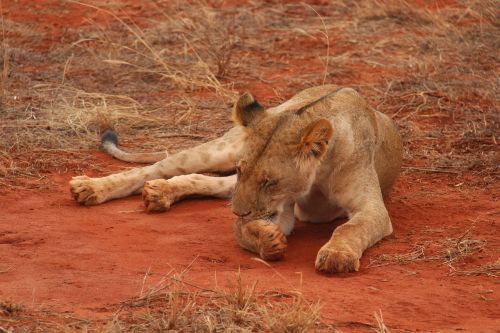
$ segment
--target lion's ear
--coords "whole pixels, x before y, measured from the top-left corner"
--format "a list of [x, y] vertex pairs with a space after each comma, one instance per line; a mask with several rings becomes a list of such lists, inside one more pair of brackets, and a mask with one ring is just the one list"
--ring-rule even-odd
[[325, 119], [321, 119], [311, 123], [303, 132], [301, 136], [301, 140], [299, 146], [299, 157], [302, 159], [314, 159], [319, 160], [323, 157], [326, 152], [328, 147], [328, 143], [332, 137], [333, 131], [331, 123]]
[[246, 93], [239, 97], [239, 98], [235, 105], [233, 113], [233, 118], [234, 122], [238, 125], [247, 126], [254, 122], [257, 119], [261, 118], [265, 113], [264, 109], [258, 102], [250, 93], [246, 92]]

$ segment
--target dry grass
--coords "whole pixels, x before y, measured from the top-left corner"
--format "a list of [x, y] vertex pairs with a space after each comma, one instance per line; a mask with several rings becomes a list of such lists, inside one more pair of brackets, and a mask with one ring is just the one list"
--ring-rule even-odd
[[375, 312], [374, 314], [377, 324], [377, 326], [375, 330], [378, 333], [390, 333], [389, 329], [388, 328], [385, 324], [382, 313], [382, 311], [378, 311], [380, 312]]
[[2, 107], [5, 97], [7, 88], [7, 83], [9, 71], [9, 59], [8, 48], [4, 41], [3, 40], [0, 50], [1, 54], [1, 58], [2, 68], [0, 76], [0, 107]]
[[450, 265], [460, 260], [478, 252], [483, 250], [486, 245], [486, 241], [468, 238], [470, 230], [459, 237], [455, 238], [449, 238], [439, 243], [439, 247], [438, 254], [434, 256], [430, 257], [430, 259], [434, 259], [443, 260], [445, 263]]
[[456, 270], [452, 272], [452, 275], [473, 276], [481, 276], [481, 275], [494, 277], [498, 277], [498, 273], [500, 270], [500, 259], [495, 262], [490, 264], [483, 265], [479, 267], [469, 270]]
[[[48, 170], [63, 169], [75, 159], [75, 153], [81, 149], [95, 149], [101, 129], [111, 127], [126, 135], [133, 133], [140, 139], [144, 140], [154, 134], [160, 137], [187, 137], [198, 140], [210, 138], [214, 131], [208, 132], [202, 122], [193, 120], [193, 109], [218, 109], [225, 108], [236, 96], [229, 84], [222, 84], [219, 80], [229, 71], [231, 54], [237, 39], [232, 33], [232, 26], [229, 19], [221, 20], [214, 10], [200, 3], [197, 8], [190, 6], [184, 7], [183, 11], [176, 10], [159, 24], [145, 30], [127, 18], [122, 18], [109, 10], [78, 2], [81, 7], [90, 7], [111, 17], [117, 22], [110, 31], [96, 22], [91, 37], [77, 40], [71, 46], [72, 50], [81, 48], [80, 55], [67, 57], [62, 68], [62, 79], [57, 83], [51, 83], [54, 79], [34, 86], [28, 98], [36, 101], [36, 106], [30, 103], [21, 110], [15, 107], [7, 108], [0, 114], [2, 137], [0, 144], [0, 177], [4, 179], [0, 184], [5, 186], [28, 185], [15, 179], [21, 177], [41, 179]], [[112, 78], [114, 82], [136, 82], [130, 89], [144, 94], [148, 92], [147, 84], [137, 84], [137, 80], [143, 81], [145, 77], [154, 77], [155, 83], [179, 90], [181, 95], [160, 107], [146, 108], [129, 94], [109, 93], [109, 80], [103, 85], [92, 84], [80, 90], [72, 79], [72, 68], [76, 62], [93, 69], [101, 75], [100, 81]], [[208, 101], [188, 94], [203, 89], [209, 94]], [[63, 151], [71, 154], [63, 154], [55, 162], [51, 155], [52, 151]], [[155, 148], [159, 143], [147, 143], [144, 148]], [[8, 64], [8, 58], [4, 57], [4, 64]], [[209, 31], [214, 34], [209, 40]], [[178, 50], [185, 50], [181, 56]], [[218, 135], [223, 128], [215, 131]], [[96, 88], [98, 92], [89, 91]]]
[[404, 264], [421, 260], [425, 259], [425, 255], [424, 251], [425, 247], [421, 245], [418, 245], [408, 253], [396, 254], [382, 254], [378, 256], [374, 259], [371, 259], [368, 267], [376, 267], [388, 265], [393, 264]]
[[[100, 14], [107, 20], [88, 18], [90, 24], [80, 29], [67, 29], [67, 44], [56, 45], [48, 52], [39, 54], [29, 49], [29, 44], [8, 50], [3, 43], [3, 92], [8, 69], [26, 63], [47, 68], [36, 77], [17, 72], [8, 79], [9, 94], [4, 97], [4, 108], [1, 114], [0, 168], [5, 184], [19, 184], [11, 178], [33, 175], [40, 178], [46, 169], [64, 169], [64, 162], [85, 158], [85, 154], [64, 156], [54, 166], [50, 151], [76, 151], [81, 148], [95, 149], [99, 132], [102, 126], [116, 127], [126, 142], [145, 149], [153, 149], [166, 144], [181, 148], [220, 134], [231, 126], [229, 112], [237, 92], [262, 83], [274, 88], [264, 96], [264, 103], [273, 104], [306, 87], [326, 82], [357, 87], [379, 109], [392, 115], [400, 125], [406, 143], [405, 164], [411, 167], [415, 158], [427, 163], [411, 171], [474, 173], [476, 184], [493, 184], [500, 175], [495, 155], [500, 127], [497, 97], [500, 93], [498, 82], [498, 50], [496, 2], [474, 0], [443, 8], [420, 8], [403, 1], [366, 1], [353, 6], [347, 2], [310, 6], [281, 3], [268, 10], [255, 3], [238, 7], [225, 6], [221, 1], [151, 2], [148, 6], [150, 15], [130, 17], [122, 11], [125, 6], [111, 3], [106, 9], [74, 0], [65, 4]], [[5, 19], [5, 39], [20, 34], [34, 39], [35, 34], [30, 28], [10, 21], [8, 15]], [[180, 139], [175, 135], [187, 132], [192, 137]], [[23, 163], [34, 151], [36, 158], [29, 163]], [[295, 45], [308, 45], [307, 53]], [[158, 137], [161, 142], [149, 142], [152, 136]]]
[[0, 301], [0, 316], [4, 316], [9, 317], [14, 316], [18, 314], [23, 311], [24, 307], [20, 304], [15, 303], [10, 301]]
[[459, 236], [440, 240], [426, 241], [416, 245], [413, 249], [406, 253], [388, 254], [382, 254], [371, 260], [368, 267], [376, 267], [395, 264], [406, 264], [421, 261], [440, 261], [450, 266], [452, 273], [455, 271], [454, 264], [483, 250], [486, 245], [486, 241], [471, 238], [471, 228]]
[[[232, 52], [239, 38], [233, 34], [237, 27], [231, 20], [221, 15], [202, 1], [193, 4], [185, 3], [174, 8], [163, 8], [160, 3], [156, 3], [156, 9], [162, 13], [162, 23], [155, 24], [153, 28], [143, 29], [131, 19], [122, 17], [109, 10], [81, 2], [74, 2], [80, 5], [89, 7], [113, 17], [128, 34], [117, 43], [114, 34], [97, 25], [101, 34], [97, 39], [104, 48], [105, 54], [96, 55], [101, 56], [104, 63], [125, 67], [125, 75], [135, 74], [157, 76], [161, 81], [178, 89], [187, 89], [191, 90], [204, 89], [215, 91], [218, 95], [226, 97], [234, 97], [234, 92], [220, 82], [229, 69]], [[172, 44], [178, 44], [177, 47], [164, 47]]]
[[2, 64], [0, 76], [0, 108], [2, 108], [6, 93], [7, 82], [9, 73], [9, 56], [8, 49], [5, 32], [4, 21], [3, 9], [0, 7], [0, 15], [2, 34], [2, 40], [0, 46], [0, 53], [1, 59], [0, 63]]
[[[320, 304], [307, 302], [299, 292], [273, 292], [269, 290], [263, 293], [258, 290], [256, 283], [245, 284], [239, 271], [234, 280], [229, 282], [227, 288], [219, 288], [211, 289], [199, 287], [185, 281], [185, 272], [168, 275], [148, 291], [136, 298], [124, 303], [120, 311], [127, 309], [128, 315], [119, 315], [114, 319], [123, 323], [133, 323], [134, 331], [141, 332], [148, 332], [152, 330], [165, 330], [172, 329], [181, 331], [212, 332], [226, 331], [237, 332], [269, 331], [276, 332], [307, 332], [314, 328], [326, 327], [320, 321]], [[148, 309], [143, 315], [135, 316], [144, 309]]]
[[358, 328], [367, 329], [382, 333], [388, 333], [389, 329], [384, 322], [381, 311], [374, 313], [374, 323], [356, 322], [339, 322], [327, 324], [320, 320], [320, 304], [316, 302], [308, 302], [299, 291], [268, 290], [261, 292], [255, 283], [247, 284], [239, 271], [225, 288], [212, 288], [201, 287], [187, 281], [188, 268], [180, 273], [171, 272], [149, 289], [141, 291], [140, 295], [115, 306], [116, 312], [107, 320], [89, 320], [75, 317], [70, 314], [56, 312], [50, 309], [34, 309], [30, 310], [23, 306], [8, 302], [0, 302], [0, 331], [7, 332], [85, 332], [107, 333], [126, 332], [263, 332], [290, 333], [315, 332], [343, 332], [340, 328]]
[[426, 172], [449, 170], [460, 171], [470, 170], [485, 177], [485, 181], [490, 184], [499, 176], [499, 169], [494, 157], [500, 125], [497, 96], [500, 92], [498, 81], [498, 64], [499, 45], [496, 31], [498, 18], [496, 1], [474, 1], [462, 2], [459, 7], [421, 9], [400, 1], [363, 2], [356, 11], [355, 29], [365, 38], [372, 37], [370, 45], [362, 43], [356, 46], [358, 57], [375, 70], [381, 70], [386, 78], [386, 85], [370, 84], [374, 91], [376, 103], [380, 109], [393, 115], [402, 128], [406, 149], [406, 163], [411, 164], [412, 159], [425, 159], [430, 167]]
[[[272, 293], [268, 291], [264, 293], [260, 292], [255, 284], [246, 285], [239, 272], [227, 288], [206, 289], [185, 281], [186, 270], [179, 274], [169, 274], [157, 284], [137, 297], [121, 304], [111, 319], [102, 321], [89, 321], [51, 312], [31, 314], [20, 309], [9, 313], [8, 327], [21, 331], [30, 329], [47, 332], [100, 332], [104, 333], [119, 332], [260, 332], [288, 332], [331, 331], [331, 327], [320, 321], [320, 306], [316, 303], [308, 303], [299, 292], [286, 293], [280, 292]], [[0, 315], [0, 327], [3, 320]]]
[[380, 311], [374, 314], [375, 323], [356, 322], [339, 322], [327, 324], [321, 320], [321, 304], [307, 301], [299, 290], [286, 291], [278, 290], [259, 290], [256, 282], [248, 283], [243, 279], [241, 272], [236, 272], [234, 278], [229, 279], [224, 287], [207, 288], [199, 286], [187, 280], [193, 262], [186, 269], [178, 273], [172, 270], [152, 286], [146, 288], [148, 273], [144, 278], [144, 285], [138, 296], [108, 308], [115, 313], [109, 319], [99, 320], [89, 320], [75, 317], [67, 313], [59, 313], [48, 308], [40, 309], [30, 309], [24, 306], [10, 302], [0, 302], [0, 329], [9, 332], [24, 332], [41, 331], [49, 333], [56, 332], [95, 332], [104, 333], [127, 332], [268, 332], [285, 333], [320, 332], [342, 332], [339, 328], [363, 328], [385, 333], [389, 332]]

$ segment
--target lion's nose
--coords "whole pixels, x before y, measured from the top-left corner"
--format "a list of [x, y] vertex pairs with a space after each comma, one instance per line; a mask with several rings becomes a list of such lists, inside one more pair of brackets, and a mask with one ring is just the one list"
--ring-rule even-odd
[[233, 209], [233, 213], [239, 217], [242, 218], [247, 216], [251, 214], [251, 211], [241, 211]]

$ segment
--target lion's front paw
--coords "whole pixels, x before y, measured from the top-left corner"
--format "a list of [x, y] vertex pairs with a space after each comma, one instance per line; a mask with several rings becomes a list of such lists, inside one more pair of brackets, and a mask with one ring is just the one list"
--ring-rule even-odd
[[74, 199], [79, 203], [85, 205], [95, 205], [104, 202], [105, 198], [100, 185], [93, 179], [86, 176], [80, 176], [76, 177], [73, 177], [69, 184], [70, 184], [70, 191]]
[[346, 246], [338, 247], [327, 244], [322, 247], [318, 253], [316, 260], [315, 266], [318, 271], [325, 273], [348, 272], [355, 271], [359, 270], [360, 263], [358, 254], [353, 251], [353, 250]]
[[143, 189], [143, 197], [144, 203], [148, 212], [157, 211], [157, 212], [164, 211], [168, 210], [175, 200], [174, 192], [175, 188], [169, 184], [167, 180], [159, 179], [146, 182]]
[[263, 225], [260, 235], [259, 250], [259, 254], [262, 259], [271, 261], [278, 260], [282, 259], [285, 255], [287, 247], [287, 240], [284, 234], [277, 225], [270, 223], [264, 227]]

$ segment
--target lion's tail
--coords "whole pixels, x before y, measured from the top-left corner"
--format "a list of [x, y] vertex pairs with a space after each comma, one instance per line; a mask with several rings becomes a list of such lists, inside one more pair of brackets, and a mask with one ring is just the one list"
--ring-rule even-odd
[[119, 146], [118, 137], [115, 131], [109, 129], [104, 131], [101, 137], [101, 149], [105, 152], [117, 159], [128, 162], [133, 163], [152, 163], [160, 161], [168, 156], [168, 152], [164, 151], [165, 152], [139, 153], [133, 153], [122, 150]]

